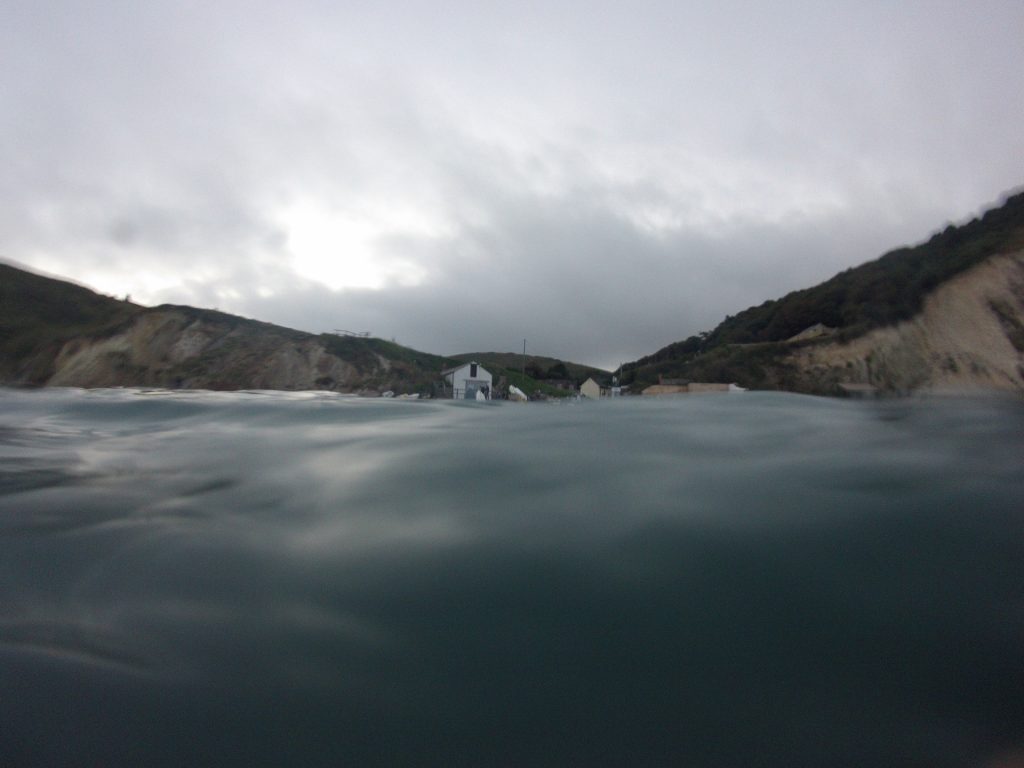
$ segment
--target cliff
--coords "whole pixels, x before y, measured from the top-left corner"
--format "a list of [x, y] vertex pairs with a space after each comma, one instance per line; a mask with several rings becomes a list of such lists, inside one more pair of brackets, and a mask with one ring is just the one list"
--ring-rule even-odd
[[922, 311], [909, 320], [887, 327], [877, 329], [845, 343], [834, 341], [795, 346], [780, 362], [793, 368], [804, 391], [833, 392], [858, 384], [890, 392], [1001, 390], [1024, 392], [1024, 251], [1011, 254], [995, 256], [942, 284], [925, 298]]
[[86, 387], [141, 386], [174, 388], [303, 390], [320, 389], [347, 392], [430, 392], [447, 360], [379, 339], [343, 337], [330, 334], [315, 335], [210, 310], [168, 305], [148, 308], [102, 296], [80, 286], [0, 264], [0, 384], [16, 386], [75, 386]]
[[1024, 392], [1024, 193], [1008, 197], [1003, 204], [960, 226], [949, 226], [918, 246], [900, 248], [814, 286], [726, 317], [714, 330], [675, 343], [622, 368], [622, 380], [638, 388], [656, 383], [661, 377], [695, 381], [733, 382], [748, 388], [785, 390], [816, 394], [846, 394], [854, 392], [971, 391], [980, 388]]

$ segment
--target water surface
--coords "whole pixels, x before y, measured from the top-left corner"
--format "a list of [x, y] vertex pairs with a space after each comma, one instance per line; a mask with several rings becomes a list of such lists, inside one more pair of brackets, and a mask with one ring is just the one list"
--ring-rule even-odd
[[1020, 400], [964, 399], [858, 403], [759, 392], [553, 406], [369, 400], [326, 394], [170, 392], [130, 390], [0, 392], [0, 765], [375, 765], [992, 766], [1024, 756], [1024, 411]]

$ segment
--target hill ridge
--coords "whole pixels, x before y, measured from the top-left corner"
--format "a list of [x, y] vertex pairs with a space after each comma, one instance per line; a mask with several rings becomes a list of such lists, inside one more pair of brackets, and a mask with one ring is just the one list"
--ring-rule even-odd
[[[838, 374], [821, 377], [806, 369], [807, 357], [793, 354], [792, 343], [813, 345], [830, 344], [842, 346], [875, 331], [913, 321], [924, 311], [927, 298], [948, 282], [996, 257], [1024, 251], [1024, 192], [1007, 196], [1002, 204], [959, 226], [950, 225], [918, 246], [897, 248], [873, 260], [845, 270], [819, 284], [749, 308], [726, 318], [711, 331], [686, 338], [622, 367], [622, 381], [640, 386], [656, 382], [660, 376], [698, 380], [733, 381], [750, 388], [784, 389], [820, 394], [838, 394], [840, 383], [860, 383], [888, 391], [906, 390], [905, 382], [916, 378], [920, 384], [908, 388], [930, 387], [935, 380], [950, 383], [948, 376], [928, 375], [887, 377], [877, 370], [860, 382], [844, 382]], [[1003, 307], [1004, 321], [990, 327], [1012, 328], [1024, 310], [1024, 287], [993, 299]], [[824, 337], [793, 342], [793, 337], [820, 323], [832, 332]], [[1011, 377], [998, 387], [1016, 389], [1024, 387], [1020, 379]], [[975, 364], [986, 369], [999, 362], [977, 360]], [[999, 293], [991, 285], [984, 290]]]
[[[354, 337], [328, 333], [316, 334], [212, 309], [173, 304], [146, 307], [100, 294], [79, 284], [0, 262], [0, 384], [11, 386], [138, 386], [219, 389], [320, 389], [371, 394], [386, 391], [436, 394], [442, 369], [456, 363], [459, 358], [430, 354], [375, 337]], [[509, 371], [507, 378], [531, 393], [564, 394], [559, 389]], [[552, 359], [556, 363], [575, 369], [584, 367]]]

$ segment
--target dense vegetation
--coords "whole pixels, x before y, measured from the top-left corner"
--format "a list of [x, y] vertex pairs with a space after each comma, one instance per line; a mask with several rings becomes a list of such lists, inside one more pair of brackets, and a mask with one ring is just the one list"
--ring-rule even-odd
[[959, 227], [950, 225], [921, 245], [896, 249], [871, 262], [844, 271], [820, 285], [797, 291], [728, 317], [711, 332], [699, 334], [673, 344], [623, 367], [623, 383], [649, 384], [657, 380], [658, 375], [689, 378], [696, 381], [738, 381], [749, 387], [784, 387], [786, 371], [770, 364], [786, 349], [782, 343], [817, 323], [833, 328], [841, 340], [853, 339], [871, 330], [911, 318], [920, 311], [925, 296], [937, 286], [992, 255], [1024, 247], [1024, 192], [1008, 198], [1003, 205]]

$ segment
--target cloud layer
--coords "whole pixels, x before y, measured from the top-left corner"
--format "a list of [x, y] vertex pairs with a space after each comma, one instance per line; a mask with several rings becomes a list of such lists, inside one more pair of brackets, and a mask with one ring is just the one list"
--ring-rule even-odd
[[310, 330], [365, 329], [435, 353], [517, 349], [525, 337], [535, 351], [610, 367], [715, 324], [723, 315], [821, 279], [965, 217], [1024, 181], [1024, 54], [1019, 44], [1024, 8], [1018, 1], [809, 4], [757, 8], [746, 4], [614, 3], [389, 3], [370, 10], [326, 2], [179, 4], [16, 2], [6, 4], [0, 25], [0, 153], [0, 256], [142, 301], [195, 303]]

